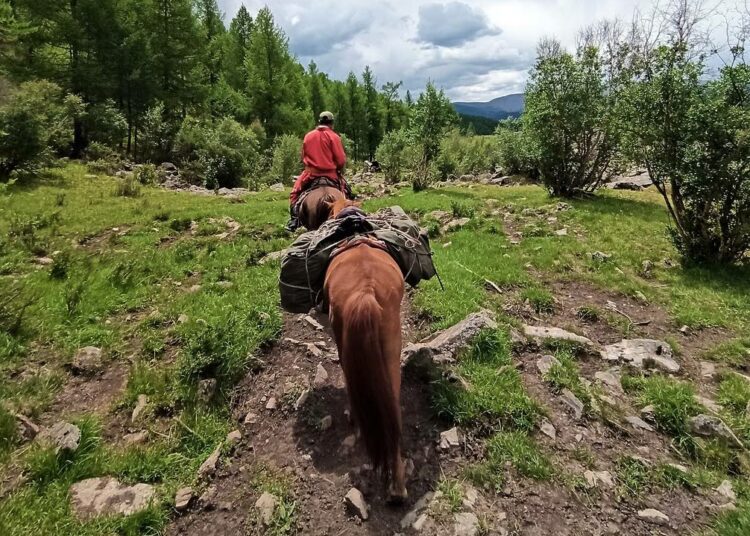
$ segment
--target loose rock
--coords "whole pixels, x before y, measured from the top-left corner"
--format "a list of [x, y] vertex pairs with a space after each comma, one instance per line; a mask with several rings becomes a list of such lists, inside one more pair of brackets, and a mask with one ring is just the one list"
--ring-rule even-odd
[[542, 376], [546, 376], [554, 366], [560, 366], [560, 361], [555, 357], [551, 355], [544, 355], [537, 360], [536, 364], [539, 371]]
[[454, 517], [454, 536], [474, 536], [477, 534], [479, 526], [479, 520], [475, 514], [468, 512], [456, 513]]
[[610, 388], [614, 391], [618, 393], [624, 393], [621, 383], [620, 378], [613, 373], [609, 371], [597, 371], [594, 376], [596, 380]]
[[667, 525], [669, 522], [669, 517], [663, 513], [657, 510], [649, 508], [644, 510], [638, 511], [638, 518], [644, 521], [652, 524], [661, 525]]
[[194, 497], [194, 492], [192, 488], [188, 487], [183, 487], [176, 492], [175, 501], [175, 509], [179, 512], [185, 511], [189, 506]]
[[228, 433], [225, 441], [228, 446], [232, 449], [241, 440], [242, 436], [241, 432], [239, 430], [235, 430]]
[[563, 389], [562, 392], [561, 401], [573, 411], [575, 419], [579, 420], [582, 417], [584, 409], [584, 404], [576, 397], [574, 393], [567, 389]]
[[539, 425], [539, 428], [542, 433], [554, 440], [556, 440], [556, 429], [552, 423], [548, 419], [543, 419]]
[[332, 417], [331, 415], [327, 415], [321, 419], [320, 423], [320, 427], [321, 431], [325, 431], [331, 428], [332, 426]]
[[368, 507], [361, 492], [356, 488], [351, 488], [347, 493], [344, 499], [346, 505], [349, 510], [363, 520], [367, 520], [369, 517]]
[[269, 526], [272, 520], [275, 508], [279, 503], [279, 499], [275, 496], [265, 491], [256, 502], [255, 507], [259, 514], [259, 517], [264, 526]]
[[715, 489], [719, 494], [727, 499], [731, 502], [735, 502], [737, 499], [736, 493], [734, 492], [732, 484], [730, 480], [725, 480]]
[[314, 379], [314, 387], [322, 387], [327, 381], [329, 376], [326, 370], [320, 362], [316, 369], [316, 373]]
[[666, 372], [673, 373], [679, 372], [680, 366], [672, 357], [672, 349], [666, 342], [648, 339], [625, 339], [618, 343], [605, 346], [601, 353], [603, 359], [612, 362], [623, 362], [639, 368], [656, 368]]
[[284, 190], [284, 185], [281, 183], [275, 183], [269, 187], [270, 190], [274, 192], [283, 192]]
[[583, 474], [589, 488], [601, 487], [607, 489], [611, 489], [615, 487], [614, 481], [610, 472], [606, 471], [594, 471], [588, 470]]
[[715, 364], [707, 361], [700, 362], [701, 376], [705, 379], [714, 379], [716, 372], [716, 368]]
[[123, 440], [126, 445], [134, 445], [145, 444], [148, 440], [148, 431], [141, 431], [135, 433], [127, 434], [123, 436]]
[[201, 465], [198, 470], [198, 477], [203, 478], [213, 476], [216, 470], [219, 459], [221, 452], [221, 445], [218, 445], [212, 453]]
[[589, 347], [594, 347], [594, 342], [585, 337], [554, 327], [535, 326], [523, 325], [523, 332], [527, 338], [534, 339], [541, 342], [546, 339], [561, 340], [573, 342]]
[[147, 508], [155, 495], [155, 488], [147, 484], [137, 484], [133, 486], [127, 486], [110, 477], [99, 477], [81, 481], [72, 485], [70, 491], [72, 509], [78, 519], [84, 521], [100, 516], [118, 515], [131, 515]]
[[217, 380], [213, 378], [208, 378], [199, 381], [198, 386], [198, 399], [205, 404], [209, 402], [213, 397], [216, 391], [217, 385]]
[[441, 228], [441, 233], [447, 233], [461, 229], [471, 221], [470, 218], [458, 218], [460, 219], [455, 219], [449, 222]]
[[311, 343], [305, 343], [305, 346], [309, 354], [311, 355], [315, 358], [320, 358], [324, 355], [323, 354], [322, 350], [315, 344]]
[[743, 444], [725, 423], [718, 417], [702, 414], [691, 418], [688, 422], [692, 433], [704, 437], [716, 437], [724, 439], [738, 448], [744, 448]]
[[439, 445], [440, 449], [444, 450], [448, 450], [452, 448], [460, 446], [460, 436], [457, 427], [454, 427], [446, 431], [441, 432]]
[[136, 404], [131, 414], [131, 422], [136, 422], [146, 408], [148, 404], [148, 396], [144, 394], [139, 394], [137, 398]]
[[244, 424], [254, 424], [258, 422], [258, 415], [252, 411], [247, 413], [244, 419]]
[[624, 420], [636, 429], [645, 431], [650, 432], [654, 431], [653, 427], [640, 418], [636, 416], [627, 416]]
[[265, 408], [269, 410], [275, 410], [277, 407], [277, 401], [275, 397], [270, 397], [267, 402]]
[[309, 315], [303, 315], [302, 320], [315, 329], [319, 331], [321, 331], [325, 328], [320, 323], [311, 316]]
[[18, 423], [18, 432], [20, 437], [25, 441], [30, 441], [34, 439], [40, 433], [40, 428], [29, 419], [25, 416], [20, 414], [15, 414], [15, 417]]
[[92, 375], [100, 371], [103, 367], [102, 358], [102, 350], [99, 348], [91, 346], [88, 346], [80, 349], [75, 354], [71, 364], [71, 369], [74, 374], [81, 375]]
[[497, 323], [485, 312], [473, 313], [457, 324], [439, 333], [430, 342], [407, 345], [402, 354], [402, 366], [413, 360], [425, 360], [439, 363], [452, 361], [460, 351], [470, 343], [478, 333], [485, 329], [497, 329]]
[[58, 422], [50, 428], [42, 430], [37, 437], [37, 441], [41, 443], [55, 448], [56, 453], [63, 451], [74, 452], [78, 449], [81, 437], [80, 429], [76, 426], [72, 424], [64, 422]]
[[414, 527], [414, 524], [418, 521], [419, 515], [430, 503], [435, 495], [433, 492], [428, 492], [420, 498], [415, 504], [413, 508], [402, 518], [400, 525], [402, 529], [407, 529], [411, 526]]

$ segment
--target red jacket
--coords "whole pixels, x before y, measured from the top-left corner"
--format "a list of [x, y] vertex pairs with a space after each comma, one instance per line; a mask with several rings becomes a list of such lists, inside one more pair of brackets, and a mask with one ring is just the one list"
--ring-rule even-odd
[[341, 170], [346, 166], [346, 155], [340, 137], [330, 127], [321, 125], [306, 135], [303, 142], [302, 151], [302, 159], [306, 169], [297, 179], [290, 195], [290, 204], [295, 204], [300, 194], [304, 189], [307, 182], [316, 177], [325, 177], [335, 180], [339, 179]]

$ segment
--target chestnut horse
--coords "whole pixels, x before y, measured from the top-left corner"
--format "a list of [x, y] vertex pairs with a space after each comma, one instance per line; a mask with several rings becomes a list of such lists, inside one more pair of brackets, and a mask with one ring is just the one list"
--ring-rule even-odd
[[330, 216], [330, 203], [336, 201], [345, 199], [344, 194], [338, 189], [328, 186], [319, 186], [305, 193], [299, 209], [299, 218], [302, 225], [309, 231], [318, 229]]
[[[390, 482], [387, 499], [392, 502], [403, 502], [407, 496], [404, 467], [401, 455], [401, 419], [400, 396], [401, 375], [400, 360], [402, 340], [400, 307], [404, 292], [404, 280], [400, 268], [388, 253], [371, 242], [355, 241], [334, 256], [326, 272], [324, 290], [329, 308], [329, 316], [345, 378], [352, 415], [359, 428], [368, 454], [376, 470], [381, 470], [386, 482]], [[347, 207], [359, 205], [346, 199], [331, 204], [331, 218]]]

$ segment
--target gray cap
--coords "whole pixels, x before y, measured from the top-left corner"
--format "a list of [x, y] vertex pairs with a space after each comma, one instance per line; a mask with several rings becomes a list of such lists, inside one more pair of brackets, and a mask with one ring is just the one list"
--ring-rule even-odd
[[319, 119], [322, 121], [324, 120], [329, 122], [333, 122], [334, 120], [334, 116], [332, 112], [328, 111], [324, 111], [319, 115]]

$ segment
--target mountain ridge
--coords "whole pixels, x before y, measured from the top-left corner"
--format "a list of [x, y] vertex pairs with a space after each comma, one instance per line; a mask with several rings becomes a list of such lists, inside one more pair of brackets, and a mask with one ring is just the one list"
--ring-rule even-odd
[[520, 93], [516, 93], [499, 97], [486, 102], [452, 102], [454, 108], [459, 114], [483, 117], [495, 120], [501, 120], [510, 117], [517, 117], [523, 113], [524, 107], [524, 94]]

